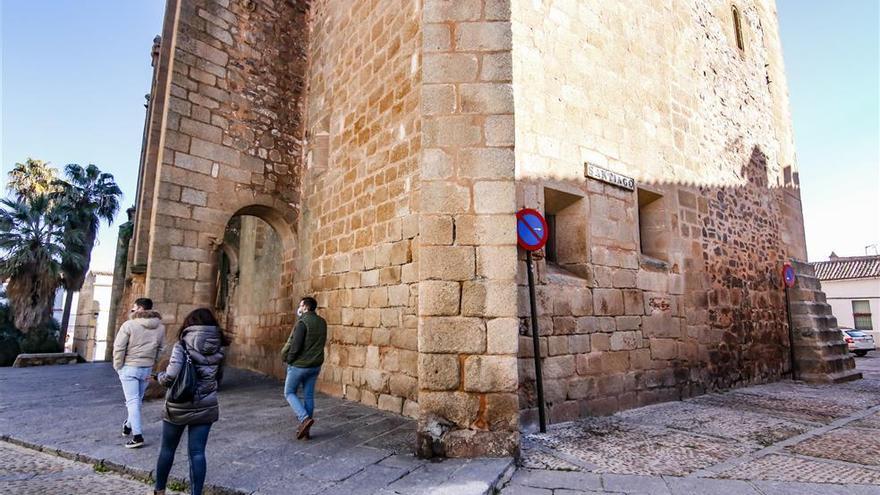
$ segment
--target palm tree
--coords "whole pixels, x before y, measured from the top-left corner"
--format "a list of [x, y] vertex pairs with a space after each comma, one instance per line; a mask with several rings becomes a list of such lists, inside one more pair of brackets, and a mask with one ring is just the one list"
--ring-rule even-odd
[[60, 188], [59, 196], [59, 206], [64, 212], [63, 242], [66, 247], [61, 259], [62, 283], [66, 291], [66, 297], [61, 324], [60, 344], [65, 342], [70, 315], [73, 293], [82, 289], [89, 266], [92, 250], [95, 244], [101, 219], [111, 224], [119, 209], [119, 199], [122, 193], [111, 174], [101, 172], [97, 166], [90, 164], [84, 168], [76, 164], [70, 164], [65, 167], [66, 181], [56, 181]]
[[[53, 207], [49, 197], [44, 194], [27, 199], [10, 200], [6, 199], [0, 200], [0, 273], [0, 279], [8, 279], [7, 294], [13, 310], [15, 327], [25, 333], [48, 324], [51, 318], [55, 293], [60, 283], [61, 261], [64, 251], [62, 222], [57, 208]], [[78, 260], [75, 255], [70, 262]]]
[[19, 199], [32, 199], [40, 195], [50, 195], [58, 191], [57, 178], [57, 170], [48, 163], [41, 160], [36, 160], [28, 157], [24, 163], [16, 163], [12, 170], [8, 174], [9, 179], [6, 187]]

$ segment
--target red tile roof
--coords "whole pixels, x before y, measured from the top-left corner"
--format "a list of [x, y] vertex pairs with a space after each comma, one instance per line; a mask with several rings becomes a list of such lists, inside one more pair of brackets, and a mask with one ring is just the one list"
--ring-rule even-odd
[[818, 280], [824, 280], [858, 279], [865, 278], [880, 278], [880, 255], [874, 255], [870, 256], [842, 257], [835, 257], [828, 261], [818, 262], [813, 262]]

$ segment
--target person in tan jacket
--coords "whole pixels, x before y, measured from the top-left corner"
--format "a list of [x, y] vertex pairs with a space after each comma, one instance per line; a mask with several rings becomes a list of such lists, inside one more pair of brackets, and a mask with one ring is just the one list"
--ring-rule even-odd
[[161, 314], [152, 310], [153, 304], [149, 298], [140, 298], [135, 300], [134, 304], [130, 311], [130, 319], [121, 326], [115, 337], [113, 349], [113, 367], [117, 371], [123, 390], [128, 415], [123, 425], [123, 436], [134, 435], [125, 443], [126, 448], [137, 448], [143, 446], [144, 442], [142, 431], [141, 410], [144, 394], [146, 390], [153, 366], [164, 349], [165, 328], [161, 321]]

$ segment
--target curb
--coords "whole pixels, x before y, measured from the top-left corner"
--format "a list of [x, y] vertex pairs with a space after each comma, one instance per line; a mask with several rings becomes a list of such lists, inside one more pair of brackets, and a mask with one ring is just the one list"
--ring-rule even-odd
[[510, 481], [517, 468], [517, 464], [515, 459], [511, 459], [507, 466], [498, 476], [494, 481], [490, 483], [484, 495], [493, 495], [499, 493], [504, 486]]
[[[6, 442], [21, 447], [74, 461], [102, 467], [108, 471], [131, 478], [149, 485], [154, 481], [153, 472], [120, 464], [106, 459], [99, 459], [85, 454], [72, 452], [61, 449], [41, 445], [7, 435], [0, 435], [0, 441]], [[493, 495], [499, 492], [504, 485], [509, 482], [517, 468], [515, 460], [511, 458], [506, 467], [491, 481], [482, 493], [484, 495]], [[206, 483], [204, 493], [208, 495], [250, 495], [254, 493]], [[188, 480], [175, 477], [169, 477], [169, 483], [175, 483], [188, 488]]]

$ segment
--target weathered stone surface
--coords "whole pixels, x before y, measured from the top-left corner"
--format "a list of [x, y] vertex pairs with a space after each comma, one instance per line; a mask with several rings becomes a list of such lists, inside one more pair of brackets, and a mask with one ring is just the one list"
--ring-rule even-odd
[[419, 353], [419, 378], [420, 386], [425, 390], [453, 390], [459, 388], [460, 380], [459, 360], [457, 356], [450, 354], [435, 354]]
[[433, 353], [440, 352], [477, 354], [485, 352], [486, 346], [486, 330], [482, 319], [459, 317], [452, 318], [434, 317], [427, 317], [422, 319], [419, 330], [419, 351]]
[[506, 356], [470, 356], [464, 360], [464, 390], [476, 392], [514, 392], [518, 384], [517, 367], [517, 356], [508, 355]]

